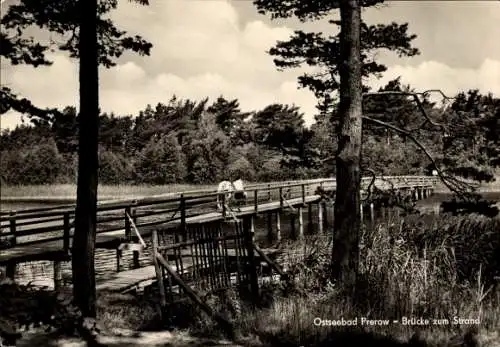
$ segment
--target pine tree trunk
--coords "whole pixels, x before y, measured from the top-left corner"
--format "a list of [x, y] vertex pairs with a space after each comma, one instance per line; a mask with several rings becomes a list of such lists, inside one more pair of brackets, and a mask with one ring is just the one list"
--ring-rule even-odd
[[359, 236], [361, 223], [360, 208], [360, 171], [362, 128], [362, 92], [360, 46], [360, 27], [361, 13], [359, 0], [340, 0], [341, 25], [340, 46], [341, 63], [339, 67], [340, 77], [340, 98], [339, 105], [340, 123], [337, 131], [338, 139], [338, 149], [336, 161], [336, 173], [337, 185], [335, 205], [334, 238], [332, 253], [332, 278], [339, 281], [350, 290], [354, 291], [356, 286], [356, 277], [359, 266]]
[[81, 18], [79, 50], [80, 60], [79, 78], [80, 88], [80, 99], [78, 163], [77, 197], [75, 223], [75, 230], [72, 249], [73, 290], [76, 303], [81, 310], [84, 317], [95, 318], [96, 314], [95, 302], [96, 296], [94, 258], [95, 249], [96, 227], [98, 173], [98, 137], [99, 115], [98, 75], [97, 42], [97, 0], [79, 0]]

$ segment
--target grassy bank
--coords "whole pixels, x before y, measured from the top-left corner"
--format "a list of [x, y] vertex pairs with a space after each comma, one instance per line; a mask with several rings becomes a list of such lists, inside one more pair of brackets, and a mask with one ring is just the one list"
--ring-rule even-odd
[[[149, 185], [99, 185], [98, 190], [99, 197], [114, 198], [137, 196], [146, 196], [171, 193], [185, 191], [211, 189], [216, 189], [217, 184], [206, 184], [202, 185], [188, 184], [172, 184], [159, 186]], [[55, 197], [71, 199], [76, 197], [76, 185], [72, 184], [56, 184], [52, 185], [36, 185], [8, 186], [2, 185], [0, 188], [2, 198], [29, 197]], [[479, 191], [484, 192], [500, 192], [500, 176], [495, 182], [481, 185]], [[448, 190], [441, 182], [436, 188], [436, 192], [448, 192]]]
[[[354, 304], [352, 298], [347, 295], [341, 285], [329, 281], [328, 274], [331, 246], [329, 238], [325, 236], [308, 239], [303, 243], [296, 243], [288, 245], [280, 263], [294, 275], [294, 291], [289, 287], [272, 288], [272, 300], [262, 300], [267, 307], [254, 310], [248, 307], [239, 309], [243, 314], [235, 317], [234, 321], [243, 335], [250, 336], [264, 344], [275, 346], [297, 346], [344, 345], [360, 342], [365, 345], [394, 345], [414, 339], [424, 340], [431, 346], [451, 346], [468, 339], [482, 342], [481, 346], [499, 346], [500, 336], [496, 335], [500, 327], [500, 292], [494, 277], [499, 268], [500, 240], [500, 221], [477, 216], [461, 217], [413, 217], [404, 220], [393, 220], [363, 232], [361, 247], [360, 299]], [[318, 318], [327, 320], [358, 319], [358, 326], [351, 328], [316, 326], [313, 321]], [[401, 324], [403, 317], [429, 319], [429, 323], [422, 326]], [[360, 325], [362, 317], [375, 320], [390, 320], [387, 326]], [[215, 330], [208, 319], [207, 326], [200, 330], [201, 336]], [[456, 319], [479, 319], [479, 325], [471, 321], [454, 324]]]
[[[278, 261], [292, 275], [293, 281], [287, 284], [279, 283], [262, 287], [261, 307], [255, 309], [230, 295], [210, 297], [207, 303], [233, 321], [245, 344], [272, 346], [352, 346], [356, 341], [366, 346], [404, 346], [412, 339], [411, 346], [500, 346], [500, 288], [495, 288], [495, 279], [500, 263], [500, 221], [480, 216], [453, 217], [427, 215], [391, 220], [362, 231], [359, 283], [360, 295], [356, 303], [345, 291], [341, 284], [330, 282], [328, 272], [331, 248], [330, 238], [325, 235], [312, 236], [304, 241], [283, 244], [283, 254]], [[126, 295], [104, 295], [99, 298], [98, 308], [100, 325], [107, 331], [115, 332], [121, 329], [148, 330], [160, 328], [158, 312], [154, 300]], [[183, 335], [220, 338], [218, 327], [196, 307], [187, 304], [178, 310], [176, 323]], [[316, 318], [325, 320], [358, 319], [358, 325], [350, 328], [314, 325]], [[428, 319], [429, 323], [421, 326], [401, 324], [403, 317]], [[362, 325], [361, 318], [389, 321], [387, 325], [378, 326]], [[454, 319], [479, 319], [479, 324], [473, 321], [454, 324]], [[441, 319], [438, 324], [433, 319]]]
[[[173, 184], [169, 185], [154, 186], [148, 185], [99, 185], [97, 194], [101, 197], [108, 197], [112, 198], [146, 196], [172, 193], [184, 191], [208, 189], [216, 189], [217, 185], [203, 185], [181, 184]], [[21, 186], [1, 186], [1, 198], [28, 197], [57, 197], [70, 199], [76, 197], [77, 185], [67, 184], [60, 184], [56, 185], [43, 185]]]

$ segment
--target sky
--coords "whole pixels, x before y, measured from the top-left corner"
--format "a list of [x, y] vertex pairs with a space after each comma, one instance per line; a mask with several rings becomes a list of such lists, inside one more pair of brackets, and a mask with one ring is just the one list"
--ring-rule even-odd
[[[150, 56], [142, 57], [128, 53], [118, 60], [118, 65], [111, 69], [100, 69], [100, 105], [103, 112], [113, 112], [117, 115], [135, 115], [148, 104], [167, 103], [172, 96], [197, 100], [209, 97], [212, 101], [220, 95], [230, 99], [237, 98], [244, 111], [259, 110], [272, 103], [294, 104], [300, 107], [307, 125], [314, 121], [316, 100], [310, 90], [298, 88], [297, 77], [306, 70], [298, 69], [279, 72], [274, 65], [272, 57], [266, 53], [278, 40], [285, 40], [297, 29], [331, 32], [335, 28], [324, 21], [303, 24], [295, 20], [270, 20], [267, 16], [258, 14], [250, 0], [150, 0], [150, 6], [145, 7], [121, 0], [119, 8], [110, 15], [117, 25], [133, 34], [140, 34], [154, 45]], [[363, 19], [369, 23], [409, 22], [409, 32], [419, 35], [413, 44], [422, 51], [420, 57], [400, 58], [393, 53], [379, 52], [380, 61], [388, 65], [388, 70], [380, 80], [370, 80], [370, 86], [379, 87], [399, 75], [405, 84], [409, 84], [418, 91], [440, 89], [450, 95], [466, 90], [476, 88], [485, 93], [491, 92], [500, 98], [500, 1], [388, 1], [382, 8], [363, 10]], [[48, 56], [55, 63], [49, 67], [10, 66], [5, 60], [1, 62], [1, 84], [7, 86], [40, 107], [78, 106], [78, 63], [59, 51]], [[1, 129], [11, 128], [20, 122], [21, 116], [12, 110], [1, 116]], [[2, 13], [14, 0], [2, 0]]]

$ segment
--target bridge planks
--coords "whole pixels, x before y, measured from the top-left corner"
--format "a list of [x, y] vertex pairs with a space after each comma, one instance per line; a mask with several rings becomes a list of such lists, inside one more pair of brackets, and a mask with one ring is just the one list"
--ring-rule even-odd
[[[203, 223], [233, 219], [258, 213], [274, 211], [290, 207], [295, 207], [320, 201], [321, 195], [305, 195], [304, 184], [310, 189], [315, 180], [302, 181], [302, 195], [288, 200], [279, 199], [278, 201], [262, 202], [248, 200], [250, 204], [234, 210], [228, 213], [225, 219], [220, 211], [204, 213], [192, 216], [187, 216], [184, 221], [186, 224]], [[69, 260], [70, 256], [63, 251], [64, 247], [63, 239], [57, 240], [41, 241], [34, 244], [27, 244], [19, 243], [13, 247], [0, 250], [0, 265], [38, 260]], [[98, 291], [124, 291], [149, 281], [154, 281], [156, 277], [153, 264], [136, 269], [118, 272], [98, 280], [97, 287]], [[416, 181], [412, 177], [409, 182], [403, 176], [390, 184], [378, 177], [375, 182], [376, 186], [382, 189], [432, 188], [434, 184], [429, 184], [429, 178], [423, 177]], [[96, 248], [116, 249], [120, 243], [127, 242], [124, 229], [115, 231], [97, 234]], [[182, 221], [176, 220], [149, 226], [140, 227], [141, 237], [149, 236], [154, 229], [168, 229], [179, 225]], [[185, 269], [191, 267], [189, 251], [181, 250]], [[279, 193], [291, 187], [286, 184], [268, 186], [268, 189], [279, 189]], [[234, 256], [235, 250], [228, 249], [228, 257]], [[70, 237], [70, 247], [72, 238]], [[317, 186], [320, 186], [319, 180]], [[266, 190], [263, 185], [262, 189]]]
[[[17, 238], [18, 243], [12, 247], [0, 250], [0, 265], [38, 260], [66, 260], [69, 256], [63, 251], [64, 244], [62, 239], [58, 240], [39, 241], [29, 244], [22, 244], [22, 236]], [[243, 206], [239, 209], [227, 214], [225, 219], [220, 211], [214, 212], [202, 213], [192, 216], [187, 216], [184, 221], [186, 224], [230, 220], [234, 217], [238, 218], [257, 213], [276, 211], [290, 206], [297, 207], [304, 203], [314, 203], [322, 198], [318, 195], [305, 195], [303, 190], [301, 196], [284, 201], [256, 202], [250, 201], [250, 205]], [[393, 177], [379, 178], [375, 179], [375, 185], [382, 189], [393, 188], [433, 188], [433, 178], [420, 177]], [[96, 248], [116, 249], [120, 243], [127, 242], [125, 229], [108, 232], [98, 233], [96, 243]], [[302, 185], [302, 191], [306, 184], [310, 189], [315, 186], [319, 186], [324, 183], [330, 187], [331, 179], [319, 179], [315, 180], [306, 180], [299, 183], [291, 182], [282, 182], [271, 184], [261, 184], [257, 190], [275, 190], [290, 189], [290, 183], [298, 188]], [[154, 229], [159, 230], [171, 228], [181, 224], [180, 219], [152, 225], [139, 226], [141, 237], [148, 237]], [[69, 245], [71, 246], [72, 237], [70, 236]], [[251, 187], [245, 187], [251, 190]]]
[[[62, 250], [63, 248], [63, 240], [57, 240], [55, 241], [42, 242], [35, 244], [24, 245], [21, 243], [14, 247], [6, 249], [0, 251], [0, 265], [12, 262], [17, 262], [41, 260], [58, 260], [67, 257]], [[109, 248], [115, 249], [121, 242], [126, 241], [124, 231], [106, 233], [97, 235], [96, 247]], [[205, 223], [225, 219], [220, 212], [214, 212], [186, 218], [186, 224]], [[280, 201], [258, 204], [258, 212], [274, 211], [280, 209]], [[153, 228], [169, 228], [180, 224], [180, 222], [170, 222], [160, 225], [156, 225], [150, 228], [145, 228], [140, 230], [142, 237], [151, 235]], [[233, 211], [236, 217], [241, 217], [255, 213], [254, 206], [244, 206], [239, 210]], [[319, 195], [305, 196], [305, 203], [315, 202], [321, 200]], [[290, 205], [295, 206], [299, 205], [303, 203], [302, 198], [296, 198], [287, 200]], [[71, 246], [72, 237], [69, 245]]]
[[[137, 269], [127, 270], [112, 274], [109, 278], [98, 281], [96, 287], [97, 291], [105, 291], [122, 292], [142, 285], [142, 286], [150, 284], [156, 280], [156, 275], [154, 265], [149, 265]], [[180, 252], [182, 256], [184, 272], [189, 272], [193, 264], [191, 258], [192, 254], [190, 250], [181, 250]], [[278, 252], [278, 249], [266, 249], [262, 250], [268, 257]], [[236, 257], [236, 249], [227, 249], [227, 257]], [[254, 253], [257, 259], [261, 259], [263, 257], [254, 249]], [[174, 268], [178, 273], [179, 271], [174, 262], [169, 265]], [[171, 255], [174, 255], [173, 251]]]

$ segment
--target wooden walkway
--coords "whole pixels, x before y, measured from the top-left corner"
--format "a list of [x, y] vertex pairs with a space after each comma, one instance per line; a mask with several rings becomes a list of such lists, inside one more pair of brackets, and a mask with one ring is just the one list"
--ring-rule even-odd
[[[261, 184], [245, 187], [248, 196], [244, 206], [218, 211], [216, 208], [218, 196], [222, 198], [222, 202], [225, 207], [224, 196], [212, 191], [187, 192], [134, 200], [105, 202], [99, 204], [96, 243], [96, 249], [117, 250], [120, 245], [136, 242], [138, 238], [148, 238], [154, 230], [186, 230], [186, 226], [221, 221], [232, 221], [262, 213], [268, 213], [305, 206], [321, 202], [322, 196], [317, 193], [318, 187], [334, 192], [336, 185], [335, 180], [330, 178], [289, 182], [280, 182]], [[11, 267], [23, 262], [46, 260], [57, 262], [70, 260], [73, 229], [71, 222], [74, 218], [74, 206], [52, 207], [20, 211], [2, 212], [0, 219], [0, 266]], [[115, 273], [103, 280], [99, 280], [97, 286], [98, 290], [116, 290], [120, 291], [135, 287], [138, 283], [152, 281], [156, 274], [150, 262], [144, 267]], [[415, 195], [415, 199], [425, 198], [428, 190], [432, 190], [436, 182], [436, 177], [414, 176], [406, 177], [384, 177], [375, 179], [375, 186], [380, 189], [391, 189], [406, 190]], [[362, 185], [365, 189], [373, 182], [371, 178], [363, 178]], [[13, 239], [13, 244], [2, 247], [2, 241]], [[189, 254], [182, 254], [187, 258], [184, 267], [189, 266]]]
[[153, 265], [149, 265], [141, 268], [118, 272], [114, 274], [112, 274], [110, 278], [103, 281], [97, 283], [96, 287], [97, 291], [104, 291], [123, 292], [133, 288], [150, 284], [155, 280], [156, 276], [155, 269]]
[[[0, 251], [0, 265], [6, 264], [10, 262], [46, 260], [66, 260], [69, 256], [63, 249], [63, 240], [54, 240], [40, 243], [24, 245], [22, 243], [10, 248], [6, 249]], [[96, 243], [96, 247], [115, 249], [122, 243], [127, 241], [125, 234], [125, 230], [117, 230], [119, 231], [110, 232], [97, 235]], [[186, 224], [191, 224], [206, 223], [221, 220], [231, 220], [233, 217], [224, 217], [221, 212], [213, 212], [186, 218]], [[146, 237], [150, 236], [153, 229], [167, 229], [179, 225], [179, 222], [168, 222], [161, 224], [157, 224], [151, 227], [147, 227], [141, 228], [140, 233], [142, 237]], [[239, 209], [234, 209], [233, 212], [236, 218], [254, 214], [255, 210], [254, 206], [244, 206]], [[261, 213], [280, 209], [280, 201], [258, 205], [258, 212]], [[302, 198], [296, 198], [287, 201], [286, 207], [291, 206], [296, 206], [304, 204]], [[312, 195], [305, 198], [306, 203], [318, 202], [321, 198], [319, 195]], [[72, 243], [73, 238], [70, 236], [70, 248]]]
[[[156, 275], [154, 265], [147, 265], [140, 268], [117, 272], [113, 274], [108, 278], [97, 282], [96, 287], [97, 291], [120, 292], [124, 292], [129, 290], [143, 287], [152, 284], [156, 279]], [[182, 251], [184, 273], [189, 273], [193, 265], [191, 258], [191, 253], [188, 249]], [[274, 254], [278, 253], [278, 249], [267, 249], [263, 250], [267, 255], [272, 257]], [[232, 258], [236, 257], [235, 249], [227, 249], [228, 256]], [[253, 252], [256, 258], [260, 259], [259, 253]], [[170, 265], [178, 272], [179, 272], [174, 263]]]

